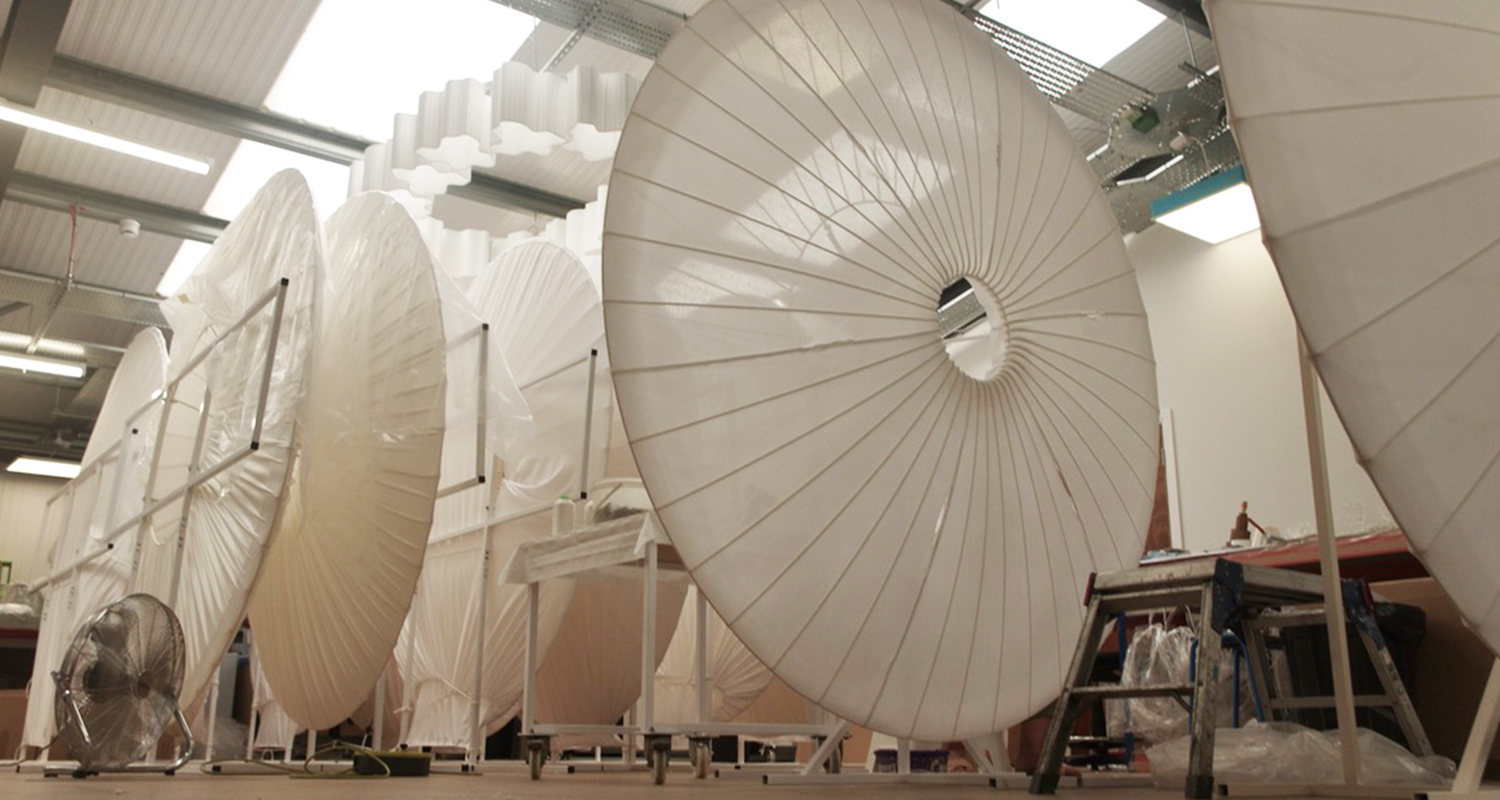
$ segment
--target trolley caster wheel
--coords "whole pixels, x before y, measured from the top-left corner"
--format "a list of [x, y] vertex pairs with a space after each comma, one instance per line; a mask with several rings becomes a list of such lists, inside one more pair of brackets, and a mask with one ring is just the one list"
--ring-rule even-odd
[[528, 748], [527, 759], [529, 770], [530, 779], [534, 781], [540, 779], [545, 758], [545, 754], [541, 747], [533, 746]]
[[658, 753], [651, 759], [651, 770], [653, 783], [657, 785], [661, 785], [665, 784], [668, 763], [669, 759], [667, 753]]
[[692, 762], [696, 779], [707, 779], [710, 768], [712, 756], [710, 746], [702, 741], [693, 744], [691, 748]]

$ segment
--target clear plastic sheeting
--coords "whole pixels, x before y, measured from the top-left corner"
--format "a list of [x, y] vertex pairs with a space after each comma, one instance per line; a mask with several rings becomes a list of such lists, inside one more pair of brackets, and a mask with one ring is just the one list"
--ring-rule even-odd
[[[526, 630], [526, 587], [500, 584], [496, 575], [522, 542], [551, 536], [551, 508], [558, 495], [575, 493], [580, 485], [590, 349], [602, 349], [603, 333], [598, 296], [578, 260], [561, 247], [535, 241], [508, 249], [469, 287], [468, 296], [480, 320], [490, 325], [490, 345], [502, 354], [532, 420], [525, 437], [506, 446], [503, 478], [490, 488], [491, 577], [485, 591], [484, 678], [479, 702], [483, 733], [494, 732], [516, 712], [521, 698]], [[470, 706], [475, 679], [483, 537], [479, 532], [461, 533], [461, 522], [473, 507], [456, 509], [452, 520], [442, 508], [408, 622], [396, 651], [407, 690], [409, 713], [405, 743], [414, 746], [469, 747], [472, 736]], [[574, 587], [570, 581], [552, 581], [542, 587], [539, 606], [539, 653], [545, 657], [571, 603]], [[604, 472], [608, 421], [611, 410], [607, 373], [601, 357], [597, 378], [590, 474], [595, 480]]]
[[[611, 175], [603, 243], [605, 311], [615, 386], [633, 454], [662, 521], [695, 580], [740, 639], [794, 690], [855, 723], [908, 738], [950, 740], [981, 736], [1019, 722], [1054, 700], [1080, 628], [1087, 577], [1137, 563], [1154, 494], [1158, 427], [1154, 368], [1145, 313], [1114, 217], [1067, 129], [1017, 66], [950, 6], [904, 0], [715, 0], [698, 11], [661, 54], [633, 104]], [[962, 277], [969, 280], [992, 328], [989, 379], [966, 376], [945, 354], [938, 319], [939, 298]]]
[[[709, 606], [707, 630], [707, 684], [709, 691], [709, 722], [725, 722], [732, 720], [756, 700], [773, 679], [771, 672], [747, 649]], [[698, 719], [697, 680], [697, 628], [698, 606], [692, 589], [683, 605], [676, 631], [658, 667], [654, 694], [656, 719], [664, 721], [692, 722]]]
[[[1252, 723], [1240, 729], [1222, 728], [1216, 730], [1212, 773], [1217, 784], [1249, 783], [1340, 784], [1343, 780], [1338, 731], [1322, 732], [1291, 723]], [[1452, 761], [1440, 756], [1417, 757], [1395, 742], [1368, 729], [1358, 729], [1360, 780], [1364, 785], [1443, 786], [1450, 784], [1456, 770]], [[1185, 735], [1146, 750], [1154, 784], [1160, 788], [1180, 789], [1186, 780], [1191, 739]]]
[[285, 711], [276, 697], [274, 690], [266, 678], [257, 654], [252, 653], [251, 664], [251, 676], [254, 696], [255, 728], [253, 732], [253, 746], [255, 750], [275, 749], [289, 753], [295, 737], [299, 732], [299, 727]]
[[1209, 4], [1232, 123], [1258, 203], [1265, 238], [1320, 376], [1360, 458], [1417, 555], [1490, 648], [1500, 653], [1500, 546], [1496, 548], [1492, 522], [1500, 515], [1500, 403], [1500, 326], [1493, 311], [1500, 303], [1500, 248], [1496, 244], [1494, 205], [1500, 181], [1500, 5], [1459, 0], [1314, 0], [1292, 3], [1218, 0]]
[[[1152, 623], [1137, 630], [1130, 639], [1120, 685], [1130, 687], [1179, 686], [1192, 684], [1192, 663], [1197, 639], [1192, 628], [1187, 626], [1166, 627], [1159, 623]], [[1117, 738], [1129, 731], [1146, 742], [1165, 742], [1187, 733], [1190, 727], [1187, 709], [1171, 696], [1106, 700], [1108, 732]], [[1254, 719], [1255, 708], [1248, 668], [1241, 669], [1241, 685], [1237, 694], [1233, 685], [1235, 671], [1228, 660], [1237, 657], [1232, 651], [1226, 651], [1224, 666], [1218, 677], [1218, 720], [1235, 720], [1235, 697], [1240, 698], [1239, 720], [1248, 721]]]
[[[285, 170], [267, 182], [219, 238], [175, 299], [162, 303], [173, 330], [170, 376], [180, 376], [191, 360], [211, 346], [208, 357], [184, 377], [171, 397], [155, 480], [157, 497], [188, 482], [196, 458], [200, 475], [255, 446], [242, 459], [208, 479], [187, 495], [186, 527], [181, 498], [155, 514], [135, 586], [165, 599], [177, 598], [172, 605], [183, 626], [187, 650], [182, 707], [195, 710], [243, 618], [289, 479], [297, 412], [306, 388], [306, 365], [311, 344], [314, 303], [322, 268], [322, 241], [307, 181], [294, 170]], [[287, 281], [284, 311], [276, 338], [271, 340], [275, 304], [274, 299], [238, 328], [234, 327], [257, 301], [275, 290], [281, 280]], [[145, 434], [154, 438], [160, 428], [153, 425]], [[255, 417], [264, 397], [259, 429]], [[201, 452], [194, 450], [201, 429]]]
[[367, 697], [397, 640], [420, 573], [437, 495], [445, 416], [446, 344], [435, 266], [417, 228], [403, 207], [385, 195], [369, 192], [350, 199], [327, 221], [327, 274], [319, 301], [310, 385], [302, 413], [301, 438], [294, 478], [260, 585], [249, 608], [262, 668], [287, 714], [303, 728], [324, 729], [344, 719]]
[[[165, 340], [158, 328], [147, 328], [134, 336], [116, 369], [81, 463], [88, 470], [70, 483], [48, 510], [46, 537], [56, 537], [50, 549], [50, 567], [55, 570], [67, 567], [103, 545], [102, 540], [112, 529], [141, 511], [147, 467], [138, 457], [142, 438], [126, 426], [131, 417], [148, 406], [165, 385], [168, 361]], [[129, 587], [135, 538], [133, 530], [115, 540], [115, 547], [94, 560], [81, 565], [46, 587], [22, 740], [28, 746], [43, 747], [56, 731], [52, 704], [56, 686], [50, 674], [60, 666], [68, 644], [84, 622], [103, 607], [125, 595]]]
[[[402, 706], [408, 717], [402, 742], [410, 746], [467, 747], [471, 744], [470, 702], [475, 684], [479, 578], [483, 539], [472, 536], [452, 538], [430, 545], [416, 597], [396, 651], [405, 683]], [[486, 736], [498, 730], [516, 714], [523, 689], [527, 610], [525, 586], [502, 585], [493, 580], [487, 584], [488, 604], [486, 615], [483, 684], [479, 705], [481, 730]], [[539, 609], [539, 652], [547, 652], [571, 601], [573, 583], [555, 580], [541, 586]], [[492, 541], [492, 563], [500, 564], [521, 542], [530, 539], [525, 529], [499, 529]]]

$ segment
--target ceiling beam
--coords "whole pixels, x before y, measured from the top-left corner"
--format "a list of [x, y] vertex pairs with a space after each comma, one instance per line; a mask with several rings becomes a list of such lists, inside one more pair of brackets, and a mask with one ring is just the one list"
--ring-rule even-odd
[[212, 243], [228, 225], [227, 221], [186, 209], [105, 191], [29, 173], [15, 172], [5, 190], [3, 199], [53, 210], [67, 212], [75, 204], [81, 216], [104, 221], [115, 222], [122, 218], [137, 219], [143, 229], [177, 238]]
[[[158, 298], [75, 281], [64, 295], [60, 305], [60, 309], [93, 316], [168, 329], [168, 325], [160, 310]], [[49, 301], [67, 283], [64, 278], [4, 268], [0, 268], [0, 302], [11, 301], [0, 313], [9, 313], [21, 307], [42, 305]]]
[[[264, 110], [238, 104], [61, 55], [56, 57], [46, 79], [49, 86], [86, 97], [123, 106], [217, 132], [346, 165], [364, 157], [364, 149], [375, 142], [353, 135]], [[493, 176], [475, 172], [469, 185], [452, 187], [449, 194], [487, 204], [556, 217], [583, 207], [584, 201]]]
[[[52, 61], [72, 0], [13, 0], [3, 34], [0, 38], [0, 96], [11, 102], [30, 107], [36, 104]], [[4, 190], [13, 173], [26, 129], [13, 123], [0, 123], [0, 193]]]

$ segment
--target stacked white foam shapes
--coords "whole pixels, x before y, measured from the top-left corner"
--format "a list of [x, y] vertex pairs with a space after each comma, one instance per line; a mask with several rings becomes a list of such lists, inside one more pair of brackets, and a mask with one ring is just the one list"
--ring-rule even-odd
[[[223, 233], [176, 298], [162, 304], [174, 330], [169, 375], [179, 375], [188, 362], [234, 324], [255, 301], [285, 279], [288, 284], [283, 319], [276, 342], [258, 448], [247, 457], [192, 491], [179, 578], [174, 578], [182, 500], [168, 506], [156, 515], [142, 547], [142, 562], [134, 588], [165, 599], [177, 595], [173, 607], [182, 624], [186, 645], [186, 668], [181, 697], [183, 708], [195, 710], [245, 614], [246, 602], [258, 576], [290, 474], [298, 410], [305, 392], [314, 310], [323, 257], [317, 218], [305, 180], [293, 169], [274, 175]], [[272, 316], [268, 307], [218, 344], [206, 360], [186, 376], [173, 396], [155, 481], [157, 495], [187, 482], [202, 409], [207, 403], [201, 465], [212, 465], [251, 443]]]
[[525, 64], [508, 62], [496, 70], [488, 91], [477, 80], [451, 80], [442, 91], [424, 92], [419, 99], [417, 113], [396, 114], [391, 139], [368, 147], [364, 159], [351, 166], [350, 194], [371, 190], [408, 193], [403, 201], [430, 209], [430, 199], [472, 179], [472, 169], [494, 167], [497, 157], [546, 156], [560, 148], [589, 163], [613, 158], [624, 121], [640, 84], [626, 73], [599, 73], [591, 67], [579, 66], [565, 75], [535, 71]]
[[[665, 529], [697, 584], [748, 648], [797, 692], [854, 723], [907, 738], [944, 741], [981, 736], [1022, 721], [1055, 699], [1081, 627], [1087, 576], [1137, 563], [1154, 496], [1158, 423], [1154, 369], [1145, 313], [1115, 220], [1091, 170], [1048, 102], [994, 43], [945, 4], [887, 0], [713, 0], [664, 49], [640, 90], [615, 159], [605, 220], [605, 310], [615, 386], [634, 457]], [[965, 375], [944, 353], [936, 311], [941, 292], [963, 276], [978, 284], [1002, 337], [997, 374], [983, 382]]]
[[[328, 267], [319, 302], [317, 331], [311, 357], [315, 368], [302, 414], [296, 472], [250, 613], [260, 662], [283, 708], [302, 728], [323, 729], [342, 721], [367, 697], [396, 642], [421, 570], [437, 492], [445, 419], [447, 349], [436, 267], [407, 211], [383, 193], [364, 193], [348, 200], [327, 222]], [[478, 366], [472, 362], [466, 387], [473, 409]]]
[[1493, 531], [1500, 509], [1500, 342], [1495, 310], [1500, 301], [1500, 260], [1495, 211], [1500, 179], [1500, 5], [1456, 0], [1309, 0], [1305, 2], [1219, 2], [1208, 4], [1223, 67], [1231, 121], [1258, 204], [1264, 235], [1316, 367], [1359, 456], [1418, 556], [1490, 648], [1500, 653], [1500, 550]]
[[[100, 546], [102, 537], [140, 511], [147, 469], [140, 459], [141, 435], [128, 427], [130, 418], [154, 400], [165, 386], [168, 361], [165, 340], [158, 328], [147, 328], [134, 336], [116, 369], [81, 463], [87, 471], [64, 488], [64, 495], [49, 508], [45, 536], [55, 537], [48, 561], [54, 570], [68, 566]], [[37, 747], [45, 746], [55, 733], [54, 684], [50, 672], [58, 668], [75, 633], [93, 613], [128, 593], [135, 536], [131, 531], [115, 541], [115, 548], [49, 585], [39, 630], [22, 743]]]
[[[576, 258], [561, 248], [537, 241], [504, 252], [469, 288], [468, 295], [480, 319], [490, 324], [491, 344], [504, 354], [532, 420], [528, 435], [507, 451], [503, 479], [492, 487], [490, 525], [492, 568], [504, 564], [522, 541], [551, 535], [551, 506], [560, 494], [574, 494], [580, 485], [589, 350], [602, 348], [603, 334], [599, 300]], [[471, 745], [470, 702], [474, 685], [480, 596], [487, 597], [483, 684], [479, 701], [483, 732], [494, 732], [514, 715], [521, 697], [526, 629], [526, 593], [523, 587], [499, 584], [493, 575], [481, 592], [482, 532], [463, 533], [473, 519], [442, 520], [447, 530], [434, 532], [412, 610], [396, 650], [412, 713], [404, 740], [410, 745], [464, 747]], [[574, 585], [567, 581], [552, 581], [541, 587], [539, 648], [543, 656], [549, 650], [573, 598]], [[601, 363], [594, 411], [596, 436], [589, 463], [593, 481], [603, 475], [611, 408], [606, 369]]]
[[[753, 704], [774, 678], [771, 671], [744, 646], [712, 608], [708, 605], [707, 644], [707, 685], [710, 693], [709, 722], [726, 722], [734, 719]], [[657, 670], [654, 696], [656, 719], [663, 721], [689, 722], [698, 721], [696, 670], [697, 666], [697, 603], [693, 598], [693, 588], [682, 609], [676, 632]]]

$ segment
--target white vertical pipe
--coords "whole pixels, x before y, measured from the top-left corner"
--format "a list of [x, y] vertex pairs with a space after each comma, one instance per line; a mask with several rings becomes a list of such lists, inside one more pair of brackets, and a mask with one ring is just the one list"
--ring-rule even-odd
[[[175, 546], [173, 566], [171, 575], [168, 606], [176, 610], [179, 591], [182, 566], [185, 554], [185, 545], [194, 492], [189, 490], [182, 496]], [[200, 469], [207, 425], [211, 409], [212, 397], [211, 391], [206, 391], [200, 411], [188, 473], [188, 481], [196, 477]]]
[[695, 639], [696, 644], [695, 667], [698, 715], [698, 723], [710, 723], [712, 712], [710, 705], [711, 696], [708, 683], [708, 638], [707, 634], [708, 624], [708, 605], [706, 597], [700, 589], [694, 587], [696, 608]]
[[528, 612], [523, 693], [521, 733], [528, 735], [532, 733], [535, 725], [535, 688], [537, 667], [539, 586], [538, 582], [528, 582]]
[[907, 775], [911, 774], [911, 763], [910, 740], [905, 738], [897, 738], [897, 770], [899, 775]]
[[386, 694], [388, 686], [388, 678], [389, 664], [382, 669], [376, 684], [375, 691], [371, 743], [371, 748], [377, 750], [383, 750], [384, 718], [386, 710]]
[[1300, 364], [1319, 554], [1325, 598], [1325, 613], [1332, 668], [1344, 782], [1352, 787], [1360, 781], [1357, 732], [1340, 572], [1336, 550], [1323, 431], [1319, 382], [1309, 350], [1299, 332]]
[[598, 349], [591, 349], [588, 361], [588, 378], [586, 396], [586, 405], [584, 421], [583, 449], [580, 475], [579, 496], [581, 502], [587, 499], [588, 495], [592, 428], [594, 413], [594, 403]]
[[205, 760], [210, 761], [214, 760], [217, 707], [219, 698], [222, 667], [222, 658], [218, 669], [215, 674], [210, 686], [207, 711], [207, 729], [205, 743]]
[[[492, 528], [487, 524], [482, 531], [483, 538], [478, 593], [477, 622], [473, 687], [470, 702], [471, 741], [469, 751], [470, 763], [482, 762], [484, 753], [483, 721], [481, 717], [481, 699], [483, 695], [487, 617], [492, 551]], [[528, 630], [528, 649], [532, 632]]]
[[1492, 666], [1465, 749], [1449, 796], [1470, 795], [1478, 792], [1485, 767], [1500, 725], [1500, 659]]
[[656, 587], [658, 564], [658, 549], [655, 540], [648, 542], [646, 546], [646, 572], [644, 584], [643, 620], [642, 633], [642, 714], [641, 727], [643, 732], [651, 732], [654, 727], [654, 676], [656, 612]]

